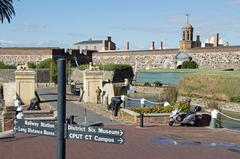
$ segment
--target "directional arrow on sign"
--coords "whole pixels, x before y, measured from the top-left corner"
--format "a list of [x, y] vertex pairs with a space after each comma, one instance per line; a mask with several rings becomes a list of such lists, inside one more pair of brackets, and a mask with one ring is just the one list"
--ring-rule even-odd
[[124, 142], [123, 138], [121, 138], [118, 140], [120, 144], [123, 144]]
[[68, 130], [67, 138], [70, 139], [75, 139], [87, 141], [91, 141], [104, 143], [113, 144], [122, 144], [124, 143], [124, 139], [122, 137], [112, 136], [105, 136], [98, 134], [90, 134], [82, 133], [75, 131], [70, 130], [69, 132]]

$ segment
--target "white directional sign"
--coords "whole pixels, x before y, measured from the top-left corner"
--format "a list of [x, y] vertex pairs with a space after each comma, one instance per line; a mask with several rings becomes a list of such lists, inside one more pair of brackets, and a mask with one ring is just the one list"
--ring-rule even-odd
[[91, 141], [107, 143], [118, 144], [122, 144], [124, 143], [124, 139], [120, 136], [123, 136], [124, 133], [123, 130], [119, 129], [114, 129], [99, 127], [83, 126], [68, 124], [67, 127], [67, 138], [72, 139], [76, 139], [80, 140]]
[[28, 120], [17, 119], [16, 121], [15, 119], [15, 125], [14, 129], [16, 132], [23, 133], [27, 133], [37, 135], [55, 136], [56, 136], [56, 134], [55, 123], [45, 122], [44, 121]]
[[[115, 129], [92, 126], [82, 126], [71, 124], [66, 124], [65, 127], [65, 138], [72, 139], [82, 140], [87, 141], [92, 141], [105, 143], [116, 144], [122, 144], [124, 143], [124, 139], [122, 137], [124, 133], [123, 130], [119, 129]], [[34, 120], [28, 120], [19, 119], [15, 120], [15, 125], [14, 129], [16, 132], [23, 133], [27, 133], [37, 135], [56, 136], [56, 127], [55, 122], [51, 123], [51, 122], [40, 121]]]
[[101, 142], [105, 143], [118, 144], [122, 144], [124, 143], [124, 139], [122, 137], [112, 136], [105, 136], [94, 134], [86, 134], [75, 131], [70, 131], [72, 130], [68, 131], [68, 133], [67, 138], [71, 139], [75, 139], [89, 141]]
[[73, 130], [71, 131], [76, 131], [84, 133], [90, 133], [102, 135], [118, 136], [123, 136], [124, 133], [123, 130], [119, 129], [114, 129], [99, 127], [93, 126], [95, 127], [87, 126], [81, 126], [72, 124], [68, 124], [67, 127], [68, 131]]

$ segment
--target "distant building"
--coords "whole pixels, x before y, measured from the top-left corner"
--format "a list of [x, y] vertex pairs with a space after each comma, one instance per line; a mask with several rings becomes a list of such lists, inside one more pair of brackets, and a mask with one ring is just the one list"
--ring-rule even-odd
[[81, 51], [79, 52], [84, 52], [85, 50], [88, 51], [99, 51], [97, 52], [112, 50], [116, 50], [116, 44], [112, 41], [110, 35], [109, 37], [108, 35], [107, 40], [94, 40], [90, 39], [86, 41], [82, 41], [74, 44], [73, 45], [72, 49], [77, 49]]
[[202, 47], [211, 47], [224, 46], [224, 41], [223, 40], [219, 35], [219, 33], [216, 34], [212, 36], [203, 43], [202, 42]]
[[187, 16], [187, 22], [182, 29], [182, 39], [180, 41], [180, 50], [187, 50], [192, 48], [201, 47], [201, 45], [200, 36], [198, 35], [197, 34], [196, 41], [193, 41], [193, 30], [194, 30], [192, 26], [189, 22], [188, 18], [188, 14]]

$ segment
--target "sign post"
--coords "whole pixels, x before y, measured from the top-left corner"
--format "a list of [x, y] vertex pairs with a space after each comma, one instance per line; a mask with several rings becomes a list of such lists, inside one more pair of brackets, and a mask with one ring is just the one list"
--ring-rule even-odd
[[[99, 142], [103, 143], [116, 144], [123, 144], [124, 140], [122, 137], [124, 133], [122, 129], [116, 129], [106, 128], [94, 126], [83, 126], [75, 124], [68, 124], [64, 121], [66, 121], [66, 76], [65, 59], [58, 59], [58, 87], [57, 92], [58, 92], [57, 115], [57, 122], [48, 122], [37, 120], [32, 120], [16, 119], [15, 124], [14, 131], [21, 133], [28, 133], [36, 135], [57, 136], [57, 159], [65, 159], [66, 155], [66, 147], [65, 140], [66, 138], [71, 139], [75, 139], [79, 140]], [[85, 123], [86, 121], [86, 108], [85, 110]]]
[[57, 159], [65, 159], [65, 141], [64, 132], [64, 128], [66, 117], [66, 80], [65, 59], [60, 59], [57, 61], [58, 73], [58, 91], [57, 89], [58, 94], [57, 113]]

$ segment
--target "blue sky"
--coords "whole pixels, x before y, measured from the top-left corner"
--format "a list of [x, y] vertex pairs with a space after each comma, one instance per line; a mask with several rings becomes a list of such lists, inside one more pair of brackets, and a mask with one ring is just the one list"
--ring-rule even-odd
[[130, 45], [131, 49], [148, 49], [151, 41], [155, 41], [158, 48], [161, 40], [164, 42], [166, 48], [177, 48], [181, 34], [181, 28], [186, 21], [186, 12], [190, 15], [189, 19], [194, 28], [194, 39], [198, 33], [203, 41], [218, 31], [221, 37], [232, 45], [240, 45], [240, 0], [148, 0], [56, 0], [14, 0], [16, 14], [9, 25], [6, 21], [0, 25], [0, 46], [55, 46], [68, 48], [74, 43], [92, 38], [93, 39], [105, 39], [109, 34], [119, 49], [123, 49], [126, 41], [130, 41]]

